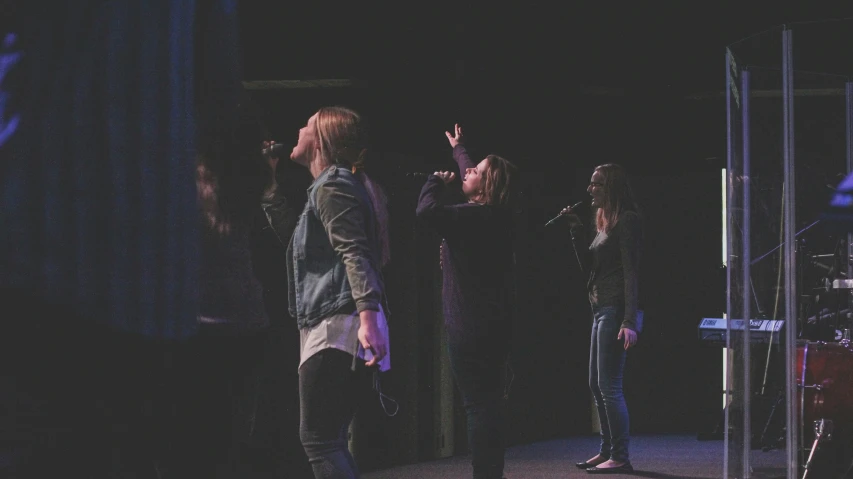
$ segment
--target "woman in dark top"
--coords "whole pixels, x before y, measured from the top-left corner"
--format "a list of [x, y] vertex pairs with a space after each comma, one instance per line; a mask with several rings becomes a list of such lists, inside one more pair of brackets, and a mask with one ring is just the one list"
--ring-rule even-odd
[[638, 331], [638, 270], [641, 247], [641, 222], [625, 170], [617, 164], [605, 164], [595, 168], [587, 191], [592, 196], [591, 205], [595, 212], [595, 236], [591, 243], [587, 242], [588, 237], [578, 215], [569, 207], [561, 212], [569, 217], [573, 242], [577, 251], [590, 251], [586, 258], [590, 260], [588, 288], [593, 317], [591, 341], [589, 383], [594, 396], [600, 422], [601, 446], [598, 455], [576, 465], [590, 473], [610, 473], [632, 471], [628, 450], [629, 440], [629, 416], [622, 389], [622, 380], [627, 350], [636, 344]]
[[269, 162], [260, 152], [264, 129], [244, 99], [236, 108], [236, 114], [224, 127], [205, 129], [200, 135], [196, 172], [201, 234], [200, 239], [199, 309], [198, 313], [199, 333], [192, 343], [181, 419], [188, 419], [186, 436], [180, 443], [188, 449], [183, 470], [175, 471], [186, 477], [242, 477], [238, 469], [248, 461], [240, 455], [239, 445], [246, 443], [251, 433], [251, 424], [257, 392], [255, 388], [258, 369], [262, 363], [262, 346], [269, 329], [269, 319], [265, 308], [262, 284], [254, 269], [257, 260], [253, 246], [253, 232], [263, 218], [258, 218], [264, 193], [273, 183], [273, 171]]
[[429, 177], [421, 192], [416, 214], [442, 236], [441, 261], [443, 276], [443, 307], [453, 372], [467, 412], [469, 446], [471, 451], [475, 479], [501, 479], [504, 465], [503, 420], [502, 416], [504, 371], [509, 349], [509, 338], [514, 296], [513, 280], [513, 258], [509, 203], [516, 168], [508, 161], [496, 155], [489, 155], [477, 165], [472, 161], [462, 143], [462, 133], [457, 124], [454, 136], [446, 132], [462, 177], [462, 192], [467, 202], [459, 204], [445, 204], [441, 199], [456, 175], [451, 172], [437, 172]]

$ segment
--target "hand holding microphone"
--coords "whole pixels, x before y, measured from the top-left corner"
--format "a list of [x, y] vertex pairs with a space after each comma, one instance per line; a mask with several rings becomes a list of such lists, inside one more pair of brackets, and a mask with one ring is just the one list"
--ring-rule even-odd
[[449, 184], [451, 182], [456, 178], [456, 176], [454, 172], [441, 171], [437, 171], [433, 173], [433, 174], [443, 181], [445, 184]]
[[272, 140], [268, 140], [262, 142], [262, 154], [267, 160], [274, 173], [277, 169], [277, 165], [281, 157], [286, 153], [284, 145], [283, 145]]
[[277, 143], [273, 141], [264, 141], [262, 148], [262, 154], [270, 158], [274, 158], [279, 159], [285, 152], [285, 148], [283, 144]]
[[579, 215], [573, 211], [575, 210], [585, 203], [583, 199], [582, 201], [576, 203], [561, 210], [559, 214], [547, 222], [544, 226], [548, 226], [553, 223], [560, 218], [565, 216], [568, 219], [571, 226], [582, 224]]

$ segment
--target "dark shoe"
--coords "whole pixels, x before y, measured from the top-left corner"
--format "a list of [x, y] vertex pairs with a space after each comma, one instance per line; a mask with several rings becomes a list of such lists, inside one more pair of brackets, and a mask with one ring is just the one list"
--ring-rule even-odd
[[617, 467], [607, 468], [602, 468], [594, 467], [586, 469], [586, 472], [592, 474], [611, 474], [626, 473], [633, 472], [634, 470], [630, 462], [627, 462], [622, 465]]
[[594, 467], [607, 461], [610, 458], [604, 458], [598, 461], [588, 462], [580, 462], [575, 464], [576, 467], [580, 469], [588, 469]]

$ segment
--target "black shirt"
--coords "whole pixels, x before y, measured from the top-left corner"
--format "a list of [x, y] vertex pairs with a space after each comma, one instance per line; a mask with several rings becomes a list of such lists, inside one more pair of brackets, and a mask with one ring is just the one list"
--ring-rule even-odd
[[[639, 215], [633, 211], [625, 211], [619, 215], [616, 223], [609, 232], [597, 232], [588, 249], [591, 253], [591, 266], [588, 284], [589, 299], [592, 306], [624, 306], [624, 314], [623, 327], [637, 331], [636, 317], [638, 308], [638, 277], [641, 246], [641, 223]], [[578, 251], [586, 250], [586, 243], [581, 226], [572, 229], [572, 237]]]
[[[442, 198], [447, 187], [441, 179], [431, 175], [422, 189], [416, 214], [442, 236], [441, 260], [443, 281], [442, 292], [445, 322], [450, 342], [489, 341], [496, 345], [505, 343], [508, 338], [514, 303], [511, 211], [504, 207], [471, 203], [453, 204], [444, 204]], [[470, 159], [464, 147], [460, 145], [454, 148], [454, 158], [462, 171], [475, 165]]]

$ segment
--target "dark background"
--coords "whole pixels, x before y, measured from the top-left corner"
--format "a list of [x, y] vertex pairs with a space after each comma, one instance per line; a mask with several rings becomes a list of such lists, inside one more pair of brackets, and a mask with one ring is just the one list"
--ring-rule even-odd
[[[391, 303], [392, 369], [382, 386], [401, 403], [400, 414], [390, 419], [373, 404], [362, 410], [359, 461], [364, 470], [433, 458], [437, 435], [436, 368], [440, 313], [437, 291], [437, 239], [414, 222], [414, 208], [421, 183], [404, 173], [453, 167], [444, 132], [460, 122], [475, 158], [500, 153], [520, 166], [524, 195], [517, 221], [519, 306], [514, 340], [509, 439], [511, 444], [589, 433], [592, 427], [587, 379], [589, 315], [584, 276], [578, 269], [564, 223], [542, 227], [561, 207], [582, 199], [593, 167], [615, 161], [629, 169], [645, 218], [646, 243], [641, 274], [641, 305], [646, 312], [646, 329], [628, 360], [625, 385], [634, 434], [697, 433], [713, 431], [720, 415], [722, 350], [699, 343], [696, 330], [701, 317], [720, 317], [725, 310], [725, 273], [721, 263], [721, 168], [726, 167], [725, 46], [739, 39], [783, 23], [850, 16], [849, 10], [770, 10], [769, 4], [682, 2], [683, 6], [603, 2], [460, 5], [411, 3], [366, 6], [361, 2], [299, 5], [288, 2], [254, 1], [239, 4], [245, 81], [350, 79], [353, 86], [342, 88], [270, 88], [248, 92], [266, 121], [271, 137], [289, 147], [295, 143], [298, 129], [319, 106], [338, 104], [354, 107], [371, 120], [372, 145], [368, 170], [389, 192], [392, 219], [392, 262], [385, 274]], [[305, 171], [283, 162], [279, 176], [289, 185], [302, 189], [311, 180]], [[822, 49], [816, 59], [842, 56], [849, 68], [849, 43], [835, 53]], [[457, 423], [457, 452], [464, 452], [464, 436]]]

